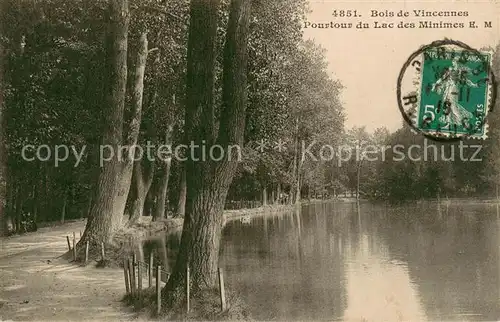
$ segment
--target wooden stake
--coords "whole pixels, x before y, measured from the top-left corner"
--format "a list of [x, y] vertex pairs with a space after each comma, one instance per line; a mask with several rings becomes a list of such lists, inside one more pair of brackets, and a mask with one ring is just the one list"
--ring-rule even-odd
[[105, 258], [105, 253], [104, 242], [101, 242], [101, 253], [102, 259], [104, 262]]
[[187, 313], [189, 313], [190, 309], [190, 272], [189, 267], [187, 267], [186, 272], [186, 299], [187, 309]]
[[224, 283], [223, 272], [222, 268], [220, 268], [218, 269], [219, 279], [219, 284], [221, 303], [221, 310], [224, 311], [226, 310], [226, 305], [225, 290]]
[[129, 258], [128, 263], [129, 271], [128, 269], [129, 275], [129, 279], [131, 287], [131, 294], [135, 294], [136, 285], [135, 282], [134, 273], [133, 275], [134, 270], [133, 265], [133, 260], [132, 262]]
[[123, 262], [124, 270], [124, 277], [126, 290], [126, 294], [129, 294], [130, 292], [130, 284], [129, 280], [128, 265], [127, 259], [124, 259], [124, 264]]
[[75, 262], [77, 258], [76, 249], [76, 240], [74, 236], [73, 241], [73, 259]]
[[81, 240], [82, 235], [82, 231], [80, 229], [79, 236]]
[[152, 287], [153, 269], [153, 251], [152, 253], [151, 251], [149, 260], [148, 273], [149, 287]]
[[142, 289], [142, 267], [141, 263], [138, 263], [137, 268], [138, 266], [138, 293], [140, 296]]
[[68, 250], [71, 251], [71, 246], [69, 236], [67, 236], [67, 240]]
[[88, 262], [89, 252], [89, 241], [86, 241], [85, 256], [85, 264], [89, 263]]
[[137, 288], [136, 287], [136, 256], [134, 252], [132, 259], [132, 275], [132, 279], [134, 282], [134, 292], [135, 292]]
[[157, 266], [156, 288], [156, 293], [157, 297], [156, 302], [157, 300], [157, 314], [160, 314], [161, 310], [161, 266]]

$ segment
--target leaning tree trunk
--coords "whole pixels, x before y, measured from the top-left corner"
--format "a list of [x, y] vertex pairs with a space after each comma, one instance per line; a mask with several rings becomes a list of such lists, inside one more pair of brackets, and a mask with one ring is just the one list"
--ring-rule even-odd
[[[144, 85], [145, 70], [147, 61], [148, 47], [147, 32], [142, 32], [140, 36], [139, 44], [135, 66], [132, 95], [132, 101], [133, 113], [126, 133], [125, 144], [130, 148], [134, 147], [137, 143], [139, 134], [142, 117], [142, 112]], [[132, 161], [135, 156], [135, 150], [129, 150], [128, 157], [123, 160], [120, 178], [118, 195], [114, 203], [114, 213], [118, 216], [123, 217], [127, 200], [130, 190], [134, 165]]]
[[174, 307], [181, 305], [186, 284], [185, 276], [187, 267], [191, 269], [190, 282], [194, 297], [201, 295], [203, 290], [216, 288], [218, 284], [218, 275], [219, 253], [224, 205], [228, 190], [238, 165], [238, 156], [230, 146], [242, 146], [245, 124], [245, 115], [247, 99], [247, 58], [248, 34], [251, 6], [251, 0], [231, 0], [224, 55], [223, 92], [223, 103], [217, 137], [214, 137], [215, 131], [214, 122], [214, 79], [219, 1], [191, 0], [191, 11], [190, 30], [188, 46], [187, 91], [186, 119], [185, 132], [187, 141], [200, 145], [204, 139], [210, 145], [216, 143], [224, 148], [226, 152], [222, 161], [207, 160], [200, 162], [200, 151], [186, 161], [187, 196], [183, 230], [178, 256], [171, 276], [163, 292], [167, 306]]
[[[156, 188], [156, 177], [158, 174], [156, 170], [156, 162], [152, 160], [145, 160], [145, 162], [136, 164], [135, 167], [139, 166], [139, 168], [134, 168], [132, 187], [135, 191], [132, 195], [132, 206], [131, 217], [129, 221], [129, 225], [134, 224], [142, 216], [148, 216], [152, 215], [152, 210], [154, 206], [154, 192]], [[161, 119], [158, 114], [159, 109], [156, 103], [158, 98], [158, 93], [160, 85], [158, 81], [151, 85], [152, 90], [147, 97], [144, 98], [144, 108], [154, 109], [153, 116], [153, 121], [145, 124], [145, 138], [149, 141], [156, 141], [157, 132], [156, 119]], [[161, 55], [159, 51], [154, 60], [152, 67], [152, 79], [157, 79], [159, 75], [159, 68]], [[140, 181], [135, 181], [138, 177]], [[156, 38], [159, 38], [157, 33]]]
[[[109, 17], [106, 43], [107, 47], [106, 60], [108, 78], [106, 84], [103, 112], [104, 116], [102, 146], [108, 145], [117, 155], [119, 146], [123, 144], [123, 129], [125, 97], [127, 78], [127, 61], [129, 17], [128, 0], [109, 0]], [[97, 188], [85, 231], [77, 247], [81, 250], [88, 239], [93, 247], [98, 247], [101, 242], [110, 243], [115, 232], [120, 228], [130, 183], [126, 186], [123, 182], [128, 179], [128, 171], [131, 179], [131, 163], [125, 155], [126, 161], [121, 160], [116, 156], [112, 156], [109, 161], [104, 161], [98, 178]]]
[[[143, 173], [142, 160], [140, 160], [130, 169], [128, 164], [124, 165], [125, 176], [122, 182], [122, 186], [125, 192], [123, 199], [118, 200], [117, 205], [124, 208], [116, 210], [123, 214], [129, 191], [129, 189], [133, 173], [128, 170], [134, 170], [136, 175], [134, 197], [129, 225], [133, 224], [142, 216], [143, 212], [145, 199], [151, 185], [153, 174], [154, 164], [150, 163], [146, 173]], [[134, 111], [132, 118], [128, 135], [127, 142], [134, 146], [137, 143], [142, 115], [142, 111], [144, 87], [144, 79], [148, 53], [148, 47], [147, 32], [142, 32], [140, 38], [140, 42], [136, 61], [134, 77], [134, 86], [132, 96]], [[151, 162], [149, 159], [144, 162]]]

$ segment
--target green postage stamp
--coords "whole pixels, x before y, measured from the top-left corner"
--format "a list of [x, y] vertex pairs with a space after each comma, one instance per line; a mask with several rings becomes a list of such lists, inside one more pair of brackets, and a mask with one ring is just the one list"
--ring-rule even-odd
[[475, 50], [462, 43], [450, 40], [444, 40], [435, 42], [418, 50], [408, 60], [401, 71], [398, 81], [398, 103], [404, 118], [413, 129], [433, 139], [447, 140], [468, 138], [483, 139], [487, 138], [487, 114], [492, 110], [496, 96], [495, 78], [491, 70], [491, 54], [486, 51]]

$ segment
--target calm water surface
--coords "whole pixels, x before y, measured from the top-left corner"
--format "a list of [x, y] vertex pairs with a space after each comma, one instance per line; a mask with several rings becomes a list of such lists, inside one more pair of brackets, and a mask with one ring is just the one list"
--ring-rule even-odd
[[401, 207], [376, 206], [369, 204], [334, 203], [307, 205], [292, 213], [276, 215], [265, 218], [254, 218], [248, 223], [237, 221], [229, 223], [224, 230], [223, 243], [223, 263], [225, 267], [226, 286], [237, 292], [249, 306], [252, 317], [258, 320], [301, 320], [434, 321], [451, 320], [455, 321], [500, 320], [500, 218], [497, 205], [475, 202], [462, 202], [450, 205], [430, 203]]

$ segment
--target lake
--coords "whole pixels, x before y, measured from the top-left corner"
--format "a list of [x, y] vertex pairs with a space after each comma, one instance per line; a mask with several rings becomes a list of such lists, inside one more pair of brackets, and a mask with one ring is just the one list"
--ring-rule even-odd
[[398, 207], [365, 203], [328, 203], [304, 205], [294, 212], [253, 218], [249, 222], [234, 221], [227, 224], [223, 233], [223, 264], [225, 268], [226, 287], [236, 292], [248, 304], [252, 317], [258, 320], [424, 321], [448, 320], [459, 321], [498, 320], [500, 316], [500, 218], [497, 204], [478, 201], [454, 201], [447, 204], [421, 203]]

